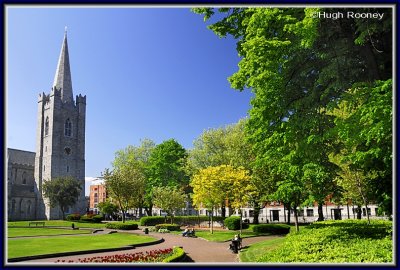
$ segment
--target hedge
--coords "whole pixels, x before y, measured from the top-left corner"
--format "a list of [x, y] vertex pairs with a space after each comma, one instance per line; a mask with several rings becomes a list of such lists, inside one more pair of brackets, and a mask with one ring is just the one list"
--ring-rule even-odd
[[286, 234], [290, 232], [290, 226], [285, 224], [260, 224], [258, 225], [254, 225], [253, 228], [253, 232], [258, 233], [262, 233], [281, 234]]
[[[225, 227], [226, 227], [230, 230], [239, 230], [240, 228], [240, 220], [241, 218], [237, 216], [232, 216], [225, 219], [224, 222]], [[249, 224], [245, 223], [242, 222], [242, 229], [245, 229], [249, 228]]]
[[179, 231], [180, 229], [180, 225], [176, 224], [157, 224], [155, 227], [157, 231], [161, 229], [166, 229], [170, 231]]
[[79, 214], [69, 214], [71, 215], [67, 215], [66, 218], [68, 221], [79, 221], [81, 217], [81, 215]]
[[[207, 216], [176, 216], [173, 221], [177, 224], [182, 225], [196, 225], [200, 220], [200, 222], [209, 221], [209, 217]], [[171, 222], [171, 218], [168, 216], [169, 217], [157, 216], [145, 216], [147, 217], [142, 217], [140, 220], [140, 225], [143, 226], [154, 226], [158, 224], [169, 223]], [[222, 217], [217, 216], [219, 217], [213, 217], [213, 221], [219, 221], [221, 222], [226, 218]]]
[[109, 229], [127, 230], [134, 230], [138, 229], [138, 224], [134, 224], [118, 223], [107, 223], [105, 227]]
[[185, 257], [185, 253], [183, 249], [184, 248], [178, 247], [174, 247], [173, 249], [173, 253], [172, 255], [168, 257], [163, 260], [164, 263], [173, 262], [179, 262], [183, 261], [184, 257]]
[[103, 216], [101, 215], [84, 215], [83, 217], [82, 215], [79, 221], [82, 222], [86, 222], [101, 223], [102, 219], [103, 221]]

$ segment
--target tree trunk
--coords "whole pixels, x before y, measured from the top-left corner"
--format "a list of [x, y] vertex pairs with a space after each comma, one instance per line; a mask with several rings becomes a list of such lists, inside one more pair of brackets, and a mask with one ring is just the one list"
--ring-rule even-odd
[[[284, 208], [283, 211], [284, 221], [286, 224], [286, 206], [287, 205], [283, 204]], [[272, 219], [271, 220], [272, 222]]]
[[368, 202], [366, 201], [364, 201], [364, 205], [365, 205], [366, 212], [368, 223], [369, 226], [370, 224], [370, 219], [368, 209]]
[[260, 205], [256, 202], [254, 202], [254, 213], [253, 224], [259, 224], [259, 219], [260, 209]]
[[323, 203], [320, 203], [319, 201], [318, 206], [318, 221], [324, 221], [323, 210]]
[[294, 208], [295, 223], [296, 232], [299, 232], [298, 216], [297, 210], [297, 206], [294, 206], [293, 210]]
[[213, 207], [211, 210], [211, 214], [210, 218], [211, 216], [211, 220], [210, 229], [212, 235], [213, 233]]
[[287, 217], [287, 224], [290, 225], [290, 213], [291, 207], [290, 209], [290, 204], [288, 204], [287, 207], [286, 206], [288, 212]]
[[122, 210], [121, 209], [122, 213], [122, 223], [125, 223], [125, 215], [126, 211]]
[[60, 209], [62, 213], [62, 220], [65, 220], [65, 212], [64, 207], [60, 207]]
[[357, 205], [357, 219], [361, 219], [362, 217], [361, 216], [362, 212], [361, 207], [360, 205]]
[[240, 214], [240, 236], [242, 233], [242, 226], [243, 228], [242, 223], [242, 212], [241, 208], [239, 208]]
[[152, 216], [152, 206], [148, 207], [145, 207], [145, 211], [147, 215], [148, 216]]
[[143, 207], [141, 206], [138, 208], [139, 212], [139, 220], [142, 216], [142, 211]]
[[348, 200], [347, 202], [347, 211], [348, 219], [350, 219], [349, 206]]
[[225, 202], [222, 202], [221, 209], [221, 216], [225, 218], [226, 216], [226, 211]]

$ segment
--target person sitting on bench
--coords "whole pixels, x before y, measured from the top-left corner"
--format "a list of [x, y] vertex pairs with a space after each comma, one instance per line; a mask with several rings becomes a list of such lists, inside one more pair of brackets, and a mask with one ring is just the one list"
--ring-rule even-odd
[[189, 232], [189, 230], [187, 226], [186, 227], [182, 234], [183, 237], [188, 236]]

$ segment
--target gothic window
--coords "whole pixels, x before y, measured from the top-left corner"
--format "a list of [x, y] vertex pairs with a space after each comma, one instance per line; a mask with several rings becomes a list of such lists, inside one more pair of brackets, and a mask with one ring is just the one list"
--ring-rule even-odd
[[13, 214], [15, 211], [16, 201], [14, 200], [12, 200], [12, 204], [11, 211]]
[[45, 136], [47, 136], [49, 132], [49, 119], [50, 118], [46, 117], [45, 126]]
[[31, 202], [29, 199], [27, 202], [27, 214], [31, 214]]
[[72, 133], [72, 124], [69, 118], [65, 121], [65, 134], [64, 132], [65, 136], [66, 136], [70, 137]]
[[67, 172], [69, 172], [69, 166], [67, 166], [66, 169]]
[[26, 172], [23, 172], [22, 177], [22, 184], [27, 184], [26, 176]]

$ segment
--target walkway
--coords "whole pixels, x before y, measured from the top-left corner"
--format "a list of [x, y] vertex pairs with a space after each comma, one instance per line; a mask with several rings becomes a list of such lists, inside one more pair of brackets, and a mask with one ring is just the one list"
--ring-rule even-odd
[[[238, 255], [233, 253], [228, 249], [229, 245], [229, 242], [212, 242], [199, 238], [189, 238], [178, 235], [168, 233], [164, 234], [160, 233], [150, 232], [148, 236], [154, 236], [158, 238], [164, 238], [165, 241], [159, 244], [149, 246], [139, 247], [131, 250], [96, 253], [81, 255], [59, 257], [53, 258], [23, 261], [23, 263], [50, 263], [55, 262], [58, 260], [65, 260], [67, 263], [70, 259], [76, 262], [78, 258], [83, 258], [121, 254], [141, 252], [144, 252], [152, 250], [170, 248], [174, 246], [182, 246], [190, 260], [197, 263], [228, 263], [239, 262]], [[262, 236], [258, 237], [244, 238], [242, 241], [242, 246], [244, 247], [257, 242], [278, 237], [279, 236]], [[138, 230], [133, 232], [139, 234], [145, 234], [140, 230]]]

